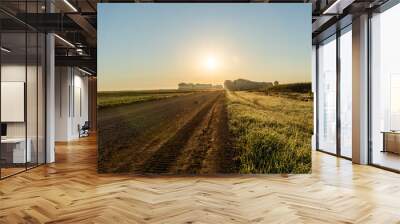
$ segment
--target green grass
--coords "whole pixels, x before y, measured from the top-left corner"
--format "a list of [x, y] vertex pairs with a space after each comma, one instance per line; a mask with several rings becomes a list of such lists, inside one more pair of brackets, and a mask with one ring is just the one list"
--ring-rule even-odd
[[135, 103], [147, 101], [158, 100], [164, 99], [177, 96], [186, 95], [192, 93], [192, 91], [174, 90], [145, 90], [143, 91], [109, 91], [99, 92], [98, 95], [97, 102], [98, 108], [102, 108], [115, 106]]
[[240, 173], [309, 173], [311, 170], [311, 138], [313, 130], [313, 105], [311, 101], [304, 101], [275, 96], [268, 96], [263, 93], [249, 92], [240, 91], [232, 92], [226, 91], [229, 120], [229, 128], [235, 139], [234, 144], [239, 153], [240, 167]]

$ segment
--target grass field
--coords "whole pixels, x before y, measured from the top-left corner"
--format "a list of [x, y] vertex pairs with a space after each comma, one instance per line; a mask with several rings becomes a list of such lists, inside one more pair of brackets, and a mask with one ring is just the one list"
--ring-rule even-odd
[[234, 138], [234, 146], [238, 153], [240, 168], [240, 173], [309, 173], [311, 170], [311, 138], [313, 130], [313, 106], [312, 101], [305, 101], [275, 96], [269, 96], [263, 93], [238, 91], [236, 92], [226, 92], [229, 124], [229, 128]]
[[153, 90], [149, 91], [103, 92], [98, 93], [99, 111], [99, 171], [104, 172], [127, 172], [185, 174], [244, 173], [309, 173], [311, 169], [311, 138], [313, 130], [313, 103], [309, 93], [295, 92], [281, 92], [277, 91], [272, 93], [241, 91], [191, 91], [169, 90]]
[[193, 93], [191, 91], [177, 90], [147, 90], [143, 91], [116, 91], [98, 92], [97, 104], [99, 108], [103, 108], [134, 103], [147, 101], [164, 99], [172, 97], [184, 95]]

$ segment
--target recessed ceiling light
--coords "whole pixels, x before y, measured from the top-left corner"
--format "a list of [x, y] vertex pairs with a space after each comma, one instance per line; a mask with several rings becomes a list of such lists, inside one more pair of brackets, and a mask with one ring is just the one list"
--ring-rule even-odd
[[74, 12], [78, 12], [78, 11], [68, 0], [64, 0], [64, 4], [65, 2]]
[[0, 47], [1, 51], [8, 53], [9, 53], [12, 51], [4, 47], [1, 47], [1, 49]]
[[75, 45], [74, 45], [70, 42], [60, 36], [56, 34], [53, 35], [68, 45], [73, 48], [75, 48]]
[[78, 67], [78, 71], [79, 70], [84, 73], [90, 76], [93, 75], [93, 74], [85, 70]]

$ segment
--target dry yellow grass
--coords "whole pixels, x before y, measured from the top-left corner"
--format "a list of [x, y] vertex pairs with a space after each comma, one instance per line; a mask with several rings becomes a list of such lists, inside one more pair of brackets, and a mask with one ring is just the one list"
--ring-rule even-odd
[[234, 92], [226, 91], [227, 99], [229, 122], [229, 128], [235, 138], [235, 148], [239, 151], [240, 169], [240, 173], [309, 173], [311, 169], [311, 138], [313, 130], [313, 106], [312, 101], [303, 101], [281, 97], [273, 96], [268, 96], [263, 93], [238, 91]]

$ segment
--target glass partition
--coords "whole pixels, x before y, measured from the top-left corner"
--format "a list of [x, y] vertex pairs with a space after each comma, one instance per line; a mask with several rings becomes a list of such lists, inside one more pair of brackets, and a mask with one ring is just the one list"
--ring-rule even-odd
[[[0, 178], [4, 178], [36, 166], [45, 163], [45, 62], [46, 55], [45, 50], [46, 39], [44, 34], [25, 24], [12, 18], [0, 12], [0, 45], [1, 49], [0, 66], [0, 88], [1, 92], [0, 103], [1, 138], [0, 151]], [[43, 11], [43, 1], [38, 1], [24, 2], [20, 1], [18, 4], [18, 12], [21, 13], [27, 12], [34, 13]], [[6, 25], [13, 22], [11, 29]], [[1, 2], [0, 6], [6, 3]], [[10, 2], [11, 5], [16, 2]]]
[[331, 37], [319, 45], [318, 50], [318, 89], [317, 93], [318, 101], [317, 105], [318, 111], [318, 149], [324, 151], [331, 153], [336, 153], [336, 82], [336, 35]]
[[30, 162], [31, 155], [26, 139], [27, 128], [26, 121], [26, 80], [27, 69], [26, 62], [27, 57], [26, 46], [26, 32], [4, 33], [1, 34], [1, 45], [2, 49], [1, 56], [1, 116], [2, 135], [1, 140], [1, 162], [2, 160], [1, 172], [2, 178], [22, 171], [26, 170], [26, 162]]

